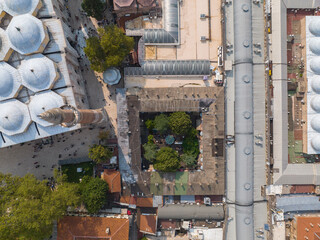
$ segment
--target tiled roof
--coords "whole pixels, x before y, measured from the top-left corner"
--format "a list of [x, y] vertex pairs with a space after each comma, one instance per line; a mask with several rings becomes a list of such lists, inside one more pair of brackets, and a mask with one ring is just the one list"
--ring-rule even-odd
[[299, 216], [297, 218], [296, 216], [297, 224], [297, 239], [307, 239], [311, 240], [316, 239], [320, 239], [320, 217]]
[[121, 196], [120, 201], [120, 203], [125, 204], [132, 205], [136, 205], [137, 203], [137, 197], [131, 196]]
[[101, 174], [101, 178], [107, 182], [109, 186], [109, 190], [111, 193], [120, 192], [121, 192], [121, 181], [120, 172], [112, 169], [105, 169], [103, 173]]
[[137, 205], [139, 207], [153, 207], [153, 198], [150, 198], [138, 197], [137, 202], [136, 206]]
[[157, 215], [140, 215], [140, 219], [139, 228], [140, 232], [148, 233], [153, 234], [157, 233], [156, 232], [157, 226]]
[[[75, 217], [67, 216], [58, 221], [58, 233], [57, 240], [80, 240], [93, 239], [93, 238], [101, 240], [129, 240], [129, 219], [110, 218], [98, 217]], [[106, 230], [109, 227], [109, 232], [107, 235]]]

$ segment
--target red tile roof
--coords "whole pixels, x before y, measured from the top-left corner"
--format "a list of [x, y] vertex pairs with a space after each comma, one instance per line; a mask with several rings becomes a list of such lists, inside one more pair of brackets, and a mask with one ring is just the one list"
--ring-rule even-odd
[[140, 215], [140, 217], [139, 228], [140, 232], [154, 234], [156, 233], [157, 225], [157, 215]]
[[111, 193], [120, 192], [121, 192], [121, 181], [120, 172], [112, 169], [105, 169], [103, 173], [101, 174], [101, 178], [107, 182], [109, 186], [109, 190]]
[[125, 204], [132, 205], [136, 205], [137, 203], [137, 197], [131, 196], [121, 196], [120, 201], [120, 203]]
[[[110, 218], [98, 217], [80, 217], [64, 216], [58, 223], [58, 233], [57, 240], [90, 240], [94, 239], [103, 240], [129, 240], [129, 219]], [[109, 229], [109, 233], [105, 233], [107, 228]]]
[[135, 204], [139, 207], [153, 207], [153, 198], [138, 197], [137, 200], [137, 204]]
[[297, 225], [297, 238], [298, 240], [302, 239], [300, 240], [310, 239], [308, 240], [320, 239], [320, 217], [314, 217], [316, 216], [311, 217], [307, 216], [298, 216], [296, 217]]

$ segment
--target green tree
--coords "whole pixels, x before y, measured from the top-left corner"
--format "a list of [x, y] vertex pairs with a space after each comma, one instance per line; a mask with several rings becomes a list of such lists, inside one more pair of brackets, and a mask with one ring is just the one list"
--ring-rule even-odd
[[148, 135], [148, 143], [154, 143], [154, 139], [153, 135]]
[[105, 203], [107, 199], [107, 192], [109, 188], [107, 183], [103, 180], [99, 178], [94, 178], [87, 176], [85, 176], [82, 180], [80, 184], [82, 199], [89, 213], [96, 213], [102, 208]]
[[81, 5], [82, 9], [90, 16], [97, 19], [98, 20], [102, 20], [103, 16], [104, 8], [105, 8], [105, 4], [100, 0], [83, 0], [82, 4]]
[[145, 124], [149, 131], [152, 131], [154, 127], [154, 121], [150, 119], [148, 119], [145, 123]]
[[187, 167], [193, 167], [196, 163], [196, 157], [192, 154], [183, 154], [181, 158], [182, 162], [184, 162], [185, 163]]
[[178, 168], [179, 170], [180, 165], [180, 161], [178, 153], [176, 151], [169, 147], [163, 147], [157, 152], [156, 157], [154, 164], [154, 168], [159, 171], [164, 172], [172, 172], [177, 171]]
[[80, 198], [78, 185], [67, 183], [62, 181], [57, 184], [52, 192], [47, 185], [47, 181], [40, 181], [36, 179], [34, 175], [28, 174], [23, 177], [18, 177], [0, 173], [0, 209], [1, 213], [0, 220], [0, 239], [14, 240], [19, 239], [38, 240], [42, 240], [49, 237], [52, 233], [53, 221], [61, 218], [66, 212], [68, 206], [77, 207], [80, 203]]
[[169, 120], [168, 116], [164, 114], [159, 114], [161, 115], [157, 115], [154, 120], [154, 128], [161, 134], [163, 134], [168, 130], [169, 126]]
[[88, 155], [90, 159], [91, 159], [97, 163], [103, 163], [107, 160], [111, 158], [113, 155], [113, 154], [110, 149], [104, 146], [95, 144], [89, 149], [89, 155]]
[[197, 135], [197, 130], [194, 128], [190, 128], [188, 132], [186, 137], [183, 140], [183, 141], [182, 145], [184, 154], [191, 155], [193, 155], [195, 159], [198, 156], [199, 152], [199, 143]]
[[147, 143], [143, 145], [144, 151], [144, 155], [143, 155], [145, 159], [151, 162], [153, 162], [156, 157], [157, 150], [157, 146], [153, 143]]
[[90, 62], [90, 67], [95, 71], [100, 72], [104, 72], [107, 68], [120, 66], [125, 57], [130, 53], [134, 46], [134, 42], [133, 38], [125, 35], [123, 31], [119, 28], [115, 26], [107, 26], [104, 28], [98, 28], [98, 37], [91, 37], [86, 40], [86, 44], [87, 46], [83, 49], [88, 58]]
[[183, 112], [175, 112], [170, 115], [169, 122], [170, 127], [173, 133], [177, 135], [186, 135], [192, 126], [191, 124], [192, 124], [190, 116], [187, 113]]

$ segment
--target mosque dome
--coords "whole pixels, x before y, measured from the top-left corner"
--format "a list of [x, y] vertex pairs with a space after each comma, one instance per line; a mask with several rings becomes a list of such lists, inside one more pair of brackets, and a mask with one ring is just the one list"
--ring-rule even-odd
[[320, 135], [318, 135], [314, 136], [311, 140], [311, 144], [315, 151], [320, 152]]
[[320, 36], [320, 20], [317, 16], [317, 18], [312, 18], [312, 19], [309, 25], [309, 29], [312, 34], [316, 36]]
[[34, 17], [28, 14], [23, 14], [25, 15], [20, 15], [13, 18], [10, 23], [6, 31], [10, 42], [12, 46], [12, 48], [21, 54], [28, 54], [39, 51], [42, 43], [45, 38], [45, 33], [43, 25], [41, 21]]
[[0, 77], [1, 75], [0, 82], [0, 95], [5, 96], [3, 95], [8, 95], [11, 91], [12, 93], [14, 79], [13, 78], [13, 77], [9, 71], [3, 68], [0, 68]]
[[314, 111], [319, 112], [320, 112], [320, 97], [319, 95], [314, 97], [313, 97], [311, 101], [311, 106]]
[[16, 95], [19, 90], [21, 86], [21, 80], [17, 70], [8, 64], [4, 62], [0, 62], [0, 100], [4, 100], [7, 99], [12, 98]]
[[7, 34], [1, 27], [0, 30], [0, 61], [7, 61], [9, 58], [12, 52], [11, 50], [10, 52], [10, 44], [8, 39]]
[[320, 38], [311, 38], [309, 43], [309, 47], [311, 51], [315, 54], [320, 55]]
[[311, 121], [311, 125], [312, 129], [313, 129], [318, 132], [320, 132], [320, 117], [316, 116], [314, 117], [313, 117]]
[[310, 67], [313, 72], [317, 74], [320, 74], [320, 57], [315, 57], [311, 60], [310, 65]]
[[41, 54], [37, 54], [26, 58], [21, 64], [19, 68], [19, 71], [21, 75], [23, 85], [35, 92], [44, 90], [49, 89], [52, 85], [57, 76], [56, 69], [52, 61], [46, 57]]
[[111, 67], [107, 69], [103, 74], [103, 81], [108, 84], [111, 85], [113, 85], [118, 84], [121, 78], [121, 76], [120, 72], [117, 68]]
[[28, 126], [30, 122], [30, 117], [26, 105], [22, 103], [17, 100], [10, 100], [5, 102], [1, 102], [0, 107], [1, 108], [0, 115], [0, 131], [8, 135], [13, 135], [21, 133], [25, 131]]
[[38, 117], [40, 114], [54, 108], [59, 108], [63, 106], [64, 105], [64, 101], [63, 97], [51, 91], [46, 91], [39, 94], [37, 94], [33, 97], [32, 98], [29, 104], [29, 108], [31, 117], [32, 120], [38, 123], [43, 126], [49, 126], [53, 125], [53, 124], [42, 119]]
[[317, 93], [320, 93], [320, 76], [316, 76], [312, 78], [311, 81], [311, 86], [313, 91]]
[[32, 0], [4, 0], [4, 2], [7, 8], [14, 12], [18, 14], [24, 14], [29, 12], [31, 7], [32, 7]]

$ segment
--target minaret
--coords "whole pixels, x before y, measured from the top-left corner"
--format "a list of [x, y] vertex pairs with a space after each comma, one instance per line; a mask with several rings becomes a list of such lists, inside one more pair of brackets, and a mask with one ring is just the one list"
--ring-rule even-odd
[[76, 125], [77, 124], [86, 124], [101, 123], [106, 120], [106, 113], [104, 109], [77, 109], [71, 106], [65, 106], [61, 108], [54, 108], [46, 111], [37, 116], [48, 122], [52, 123], [56, 125], [60, 124], [64, 127], [71, 127]]

